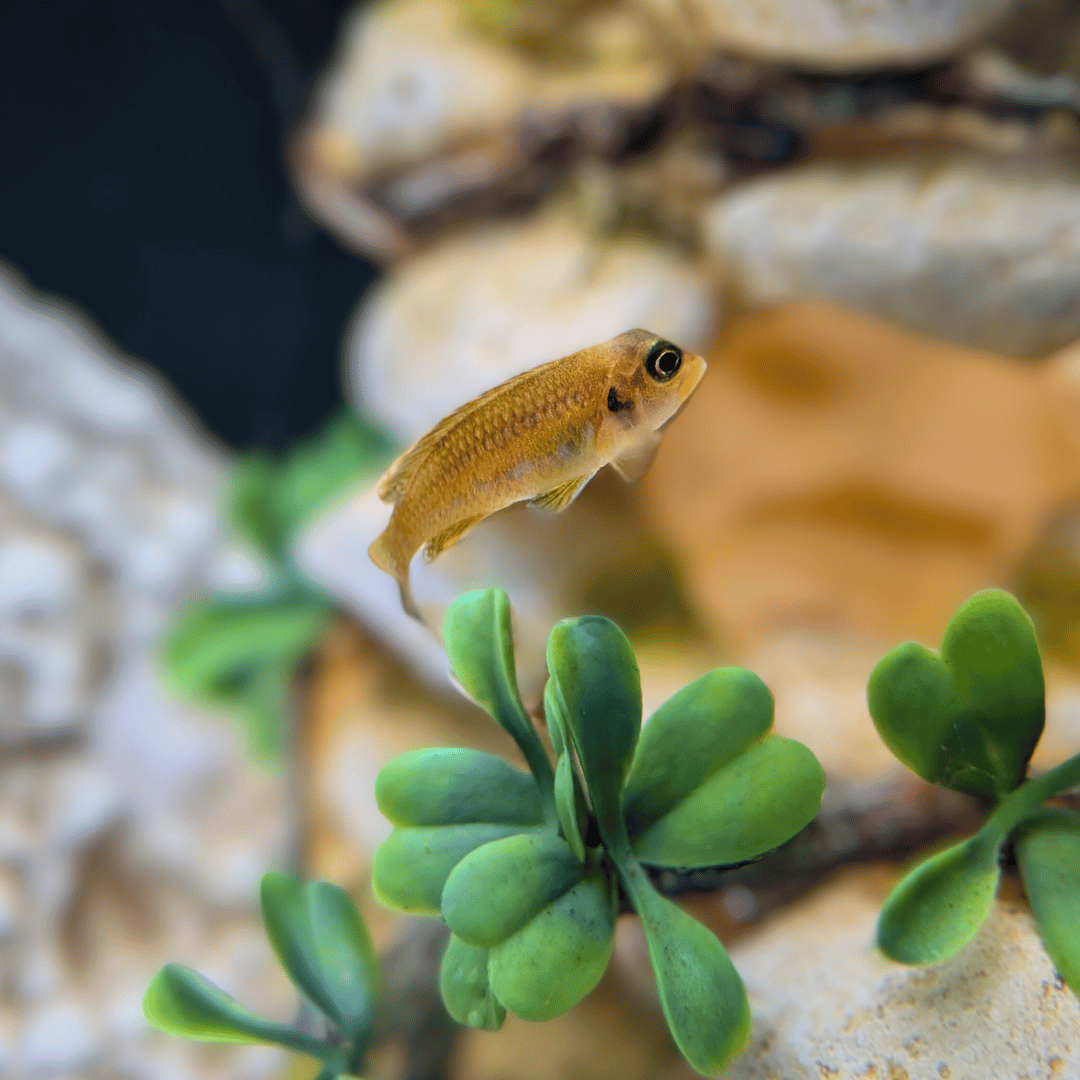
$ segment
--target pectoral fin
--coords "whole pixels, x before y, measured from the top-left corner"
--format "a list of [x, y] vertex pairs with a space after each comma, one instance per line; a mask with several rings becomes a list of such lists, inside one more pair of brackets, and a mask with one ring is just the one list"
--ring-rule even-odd
[[424, 558], [428, 563], [441, 553], [458, 542], [467, 532], [482, 521], [486, 515], [478, 515], [473, 517], [465, 518], [428, 540], [424, 548]]
[[530, 501], [529, 505], [548, 513], [555, 514], [560, 512], [570, 505], [579, 492], [591, 478], [593, 474], [576, 477], [569, 481], [538, 496]]
[[611, 466], [625, 482], [631, 483], [641, 478], [651, 465], [656, 455], [661, 439], [661, 433], [657, 431], [649, 434], [623, 451], [610, 462]]

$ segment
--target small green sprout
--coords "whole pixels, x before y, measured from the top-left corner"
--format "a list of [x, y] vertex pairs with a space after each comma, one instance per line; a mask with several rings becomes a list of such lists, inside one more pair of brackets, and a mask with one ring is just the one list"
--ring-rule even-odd
[[914, 965], [943, 961], [967, 944], [990, 914], [1000, 878], [999, 858], [1004, 843], [1013, 840], [1021, 875], [1043, 942], [1060, 975], [1080, 993], [1080, 814], [1066, 809], [1042, 807], [1043, 801], [1080, 783], [1080, 754], [1036, 779], [1025, 780], [1028, 764], [1045, 724], [1044, 687], [1041, 660], [1032, 623], [1014, 598], [1000, 589], [977, 593], [957, 610], [946, 631], [940, 655], [912, 641], [896, 648], [877, 665], [868, 684], [869, 709], [882, 738], [900, 760], [925, 780], [980, 798], [994, 807], [983, 826], [972, 837], [929, 858], [902, 879], [885, 903], [878, 924], [878, 946], [893, 959]]
[[265, 560], [273, 578], [265, 588], [247, 593], [216, 593], [193, 602], [177, 619], [162, 643], [161, 662], [167, 686], [180, 697], [234, 713], [241, 720], [254, 756], [265, 761], [280, 760], [286, 748], [293, 679], [335, 612], [334, 605], [305, 580], [291, 561], [290, 541], [300, 523], [314, 514], [348, 484], [379, 469], [392, 451], [387, 441], [373, 426], [348, 413], [341, 413], [315, 435], [297, 444], [278, 462], [264, 451], [251, 451], [232, 468], [225, 505], [235, 533], [249, 541]]
[[715, 1074], [746, 1046], [751, 1019], [744, 987], [725, 950], [711, 932], [654, 890], [643, 865], [692, 869], [754, 859], [790, 839], [816, 815], [825, 781], [816, 758], [801, 744], [772, 735], [773, 697], [757, 677], [741, 669], [715, 669], [677, 693], [641, 728], [641, 694], [636, 657], [618, 626], [603, 617], [586, 617], [561, 621], [549, 636], [545, 715], [557, 761], [554, 769], [520, 699], [515, 678], [509, 604], [504, 592], [488, 590], [462, 595], [446, 613], [444, 638], [453, 671], [465, 690], [514, 737], [528, 764], [531, 777], [499, 758], [470, 749], [430, 749], [407, 754], [384, 767], [376, 782], [376, 799], [395, 830], [375, 854], [373, 887], [383, 903], [404, 912], [443, 917], [453, 933], [441, 967], [441, 993], [450, 1016], [471, 1027], [498, 1030], [508, 1010], [525, 1020], [542, 1021], [562, 1015], [595, 987], [609, 964], [621, 891], [640, 917], [663, 1009], [676, 1043], [689, 1062], [702, 1073]]
[[269, 873], [263, 878], [261, 892], [264, 924], [275, 954], [304, 1001], [319, 1011], [329, 1028], [323, 1039], [300, 1029], [258, 1018], [193, 970], [181, 964], [167, 964], [152, 981], [144, 998], [144, 1011], [150, 1023], [166, 1033], [204, 1042], [277, 1045], [315, 1059], [324, 1065], [315, 1080], [330, 1080], [363, 1072], [373, 1027], [378, 983], [378, 965], [369, 933], [353, 902], [343, 890], [325, 881], [303, 884], [281, 873]]

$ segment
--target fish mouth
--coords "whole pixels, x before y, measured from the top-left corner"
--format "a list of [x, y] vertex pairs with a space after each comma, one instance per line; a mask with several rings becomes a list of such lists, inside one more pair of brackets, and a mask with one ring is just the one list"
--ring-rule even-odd
[[686, 378], [680, 388], [678, 401], [681, 406], [700, 383], [708, 367], [707, 361], [699, 355], [687, 353], [683, 355], [685, 359], [697, 362], [698, 368], [696, 375], [692, 375]]

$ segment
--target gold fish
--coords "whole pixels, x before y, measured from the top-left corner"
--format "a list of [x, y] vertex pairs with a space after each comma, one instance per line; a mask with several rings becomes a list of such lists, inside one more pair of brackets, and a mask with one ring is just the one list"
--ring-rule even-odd
[[419, 618], [409, 587], [409, 563], [421, 545], [428, 562], [489, 516], [522, 500], [553, 514], [564, 510], [599, 469], [609, 464], [629, 483], [646, 471], [660, 441], [660, 428], [676, 413], [704, 376], [706, 361], [640, 328], [530, 370], [503, 383], [452, 413], [399, 457], [384, 474], [377, 489], [380, 499], [395, 505], [389, 523], [368, 549], [373, 563], [397, 579], [404, 609]]

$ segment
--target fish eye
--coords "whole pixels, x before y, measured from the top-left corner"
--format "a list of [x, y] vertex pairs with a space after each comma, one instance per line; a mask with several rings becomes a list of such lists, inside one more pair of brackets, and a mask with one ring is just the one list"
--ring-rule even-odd
[[651, 347], [645, 361], [645, 368], [650, 377], [658, 382], [665, 382], [671, 379], [677, 372], [681, 365], [683, 357], [681, 350], [669, 342], [660, 340]]

